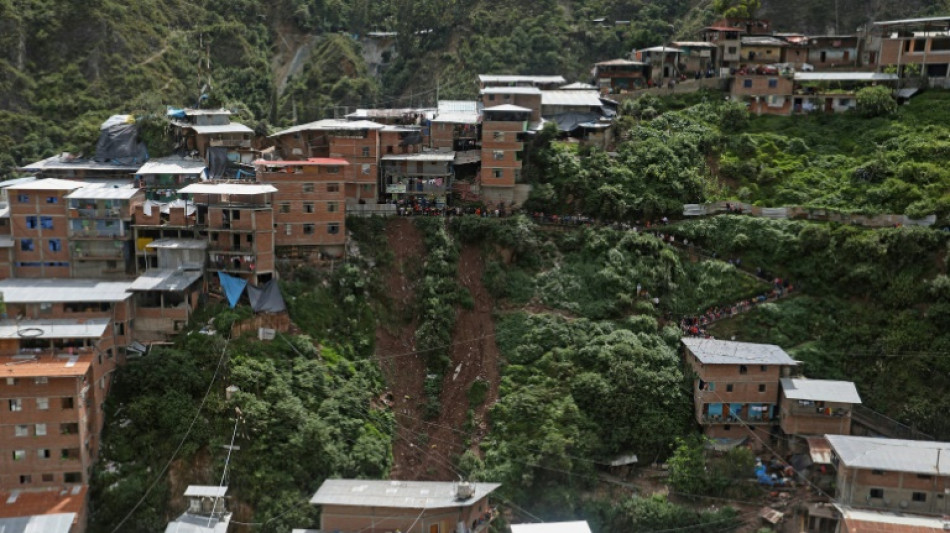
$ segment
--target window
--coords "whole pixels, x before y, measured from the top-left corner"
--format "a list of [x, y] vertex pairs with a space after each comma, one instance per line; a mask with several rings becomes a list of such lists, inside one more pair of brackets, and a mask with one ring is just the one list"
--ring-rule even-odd
[[760, 365], [760, 371], [763, 372], [767, 372], [768, 370], [768, 366], [766, 365]]
[[366, 146], [364, 147], [362, 147], [362, 157], [370, 157], [370, 147]]
[[330, 212], [337, 212], [339, 208], [339, 206], [338, 202], [328, 202], [327, 205], [327, 211]]
[[777, 78], [771, 78], [768, 80], [768, 84], [769, 88], [777, 88], [778, 81]]
[[252, 234], [247, 234], [246, 237], [246, 243], [251, 244], [254, 242], [254, 235]]
[[44, 422], [43, 424], [36, 424], [35, 427], [35, 435], [38, 436], [46, 436], [47, 434], [47, 426]]
[[884, 490], [881, 488], [872, 488], [869, 492], [869, 497], [872, 498], [879, 499], [883, 499], [884, 495]]
[[842, 106], [850, 106], [851, 104], [851, 100], [846, 98], [843, 98], [839, 99], [839, 105]]
[[12, 457], [14, 461], [17, 461], [25, 459], [26, 455], [26, 450], [14, 450], [12, 453]]
[[29, 229], [34, 229], [37, 227], [38, 223], [38, 218], [35, 216], [27, 216], [25, 220], [26, 222], [26, 227]]
[[735, 47], [728, 47], [728, 53], [731, 54], [736, 54], [737, 52], [737, 48]]
[[315, 212], [315, 207], [313, 202], [305, 202], [303, 205], [303, 209], [304, 213], [306, 213], [311, 214]]
[[71, 397], [65, 397], [61, 398], [61, 408], [64, 409], [73, 409], [74, 407], [74, 399]]
[[19, 194], [18, 193], [17, 198], [18, 203], [27, 203], [31, 200], [30, 199], [29, 195], [25, 194]]
[[314, 183], [304, 183], [302, 186], [302, 192], [307, 193], [313, 193], [315, 187]]
[[500, 150], [494, 150], [493, 153], [493, 159], [495, 160], [499, 160], [499, 161], [504, 159], [504, 151]]
[[44, 397], [38, 397], [40, 398], [36, 398], [36, 403], [38, 411], [39, 410], [48, 410], [49, 406], [49, 399]]
[[917, 474], [917, 478], [927, 480], [932, 479], [932, 476], [928, 474]]
[[742, 374], [747, 374], [748, 370], [748, 367], [745, 365], [740, 365], [739, 368], [739, 373]]
[[727, 424], [723, 426], [723, 430], [726, 431], [730, 431], [731, 429], [731, 425]]
[[883, 470], [877, 470], [875, 469], [871, 471], [872, 475], [881, 476], [885, 475]]
[[241, 211], [239, 210], [231, 210], [231, 216], [232, 220], [240, 220], [241, 216]]
[[40, 303], [39, 308], [40, 313], [45, 314], [50, 314], [52, 311], [52, 303], [46, 302], [42, 303]]
[[57, 252], [62, 251], [62, 243], [61, 239], [50, 239], [48, 242], [49, 251], [53, 252]]
[[730, 392], [729, 393], [733, 392], [734, 388], [733, 384], [727, 384], [726, 387], [726, 392]]
[[759, 384], [758, 389], [759, 392], [766, 392], [766, 385], [764, 384]]
[[753, 84], [753, 80], [748, 78], [743, 81], [743, 87], [746, 88], [752, 88]]
[[361, 169], [362, 174], [366, 175], [370, 174], [370, 169], [371, 165], [369, 164], [362, 164]]
[[30, 475], [20, 475], [19, 478], [20, 480], [20, 484], [31, 484], [32, 482], [32, 476]]
[[488, 97], [489, 97], [489, 101], [494, 101], [495, 99], [495, 95], [493, 94], [489, 94]]
[[292, 235], [292, 225], [290, 224], [286, 224], [285, 227], [285, 234], [288, 235]]
[[79, 431], [79, 427], [77, 423], [60, 423], [60, 434], [64, 435], [77, 434]]
[[43, 229], [53, 229], [53, 218], [48, 216], [40, 216], [40, 227]]
[[330, 223], [327, 227], [327, 233], [330, 234], [334, 235], [339, 233], [340, 229], [340, 227], [338, 223]]
[[22, 411], [22, 399], [10, 399], [8, 403], [10, 412], [18, 412]]
[[15, 426], [15, 437], [24, 437], [29, 436], [29, 426], [24, 424], [19, 424]]
[[14, 386], [18, 384], [19, 380], [16, 378], [15, 378], [10, 377], [6, 378], [6, 384], [10, 386]]
[[61, 456], [60, 454], [61, 459], [77, 459], [80, 457], [79, 448], [70, 448], [68, 449], [61, 449]]
[[81, 473], [75, 472], [68, 472], [64, 474], [64, 483], [82, 483], [82, 478]]
[[340, 167], [338, 166], [328, 166], [325, 171], [329, 174], [338, 174], [340, 171]]
[[33, 239], [21, 239], [20, 244], [21, 251], [34, 251], [34, 246]]
[[46, 203], [49, 204], [57, 204], [58, 202], [58, 197], [54, 196], [51, 196], [46, 198]]
[[290, 213], [290, 203], [288, 202], [282, 202], [279, 206], [279, 212], [282, 213]]
[[37, 452], [39, 458], [42, 459], [48, 459], [51, 457], [51, 453], [49, 449], [48, 449], [42, 448], [44, 449], [38, 449]]
[[51, 483], [54, 481], [54, 477], [52, 473], [45, 473], [41, 475], [42, 482], [47, 483]]
[[499, 141], [504, 140], [504, 132], [502, 131], [495, 131], [494, 133], [493, 131], [493, 136], [494, 140]]
[[315, 225], [313, 224], [304, 224], [303, 227], [303, 233], [306, 235], [310, 235], [314, 234], [315, 229]]
[[499, 179], [503, 177], [503, 174], [502, 170], [498, 169], [494, 169], [496, 170], [493, 170], [493, 177], [497, 179]]
[[927, 498], [927, 494], [923, 492], [913, 492], [912, 496], [912, 500], [915, 502], [926, 502]]
[[328, 183], [326, 187], [327, 187], [327, 192], [339, 192], [339, 184], [337, 183]]

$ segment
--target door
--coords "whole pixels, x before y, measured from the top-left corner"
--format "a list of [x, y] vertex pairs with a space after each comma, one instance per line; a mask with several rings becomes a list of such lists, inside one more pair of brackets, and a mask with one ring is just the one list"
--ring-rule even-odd
[[429, 525], [429, 533], [440, 533], [440, 525], [437, 523]]

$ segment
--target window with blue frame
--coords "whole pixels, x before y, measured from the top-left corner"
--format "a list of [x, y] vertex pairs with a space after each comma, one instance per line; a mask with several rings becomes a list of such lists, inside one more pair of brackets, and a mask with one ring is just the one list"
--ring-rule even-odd
[[40, 225], [42, 229], [53, 229], [53, 218], [48, 216], [41, 216], [40, 219]]
[[54, 204], [58, 203], [58, 197], [54, 196], [49, 196], [51, 197], [47, 197], [46, 202], [48, 204]]
[[30, 199], [29, 195], [25, 194], [19, 194], [18, 193], [17, 198], [18, 203], [27, 203], [31, 200]]
[[21, 251], [34, 251], [34, 244], [33, 239], [20, 239], [20, 245]]
[[61, 239], [50, 239], [48, 242], [50, 252], [58, 252], [62, 250], [62, 243]]
[[26, 219], [26, 227], [29, 229], [35, 229], [37, 226], [37, 220], [38, 220], [36, 216], [27, 216]]

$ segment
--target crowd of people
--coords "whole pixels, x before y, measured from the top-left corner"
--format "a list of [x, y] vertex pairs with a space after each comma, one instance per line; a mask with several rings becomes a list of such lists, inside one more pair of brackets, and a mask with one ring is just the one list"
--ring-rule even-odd
[[[785, 297], [794, 290], [794, 286], [788, 279], [774, 278], [771, 281], [771, 289], [752, 298], [745, 299], [731, 305], [721, 305], [711, 307], [701, 314], [694, 316], [684, 317], [680, 322], [680, 326], [685, 335], [710, 338], [706, 328], [719, 320], [732, 317], [749, 311], [759, 305]], [[758, 276], [763, 277], [763, 272], [759, 268]]]

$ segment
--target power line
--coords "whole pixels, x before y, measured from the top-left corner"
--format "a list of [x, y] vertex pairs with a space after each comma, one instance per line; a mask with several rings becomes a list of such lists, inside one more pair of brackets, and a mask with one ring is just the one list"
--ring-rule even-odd
[[203, 408], [209, 396], [220, 371], [225, 360], [230, 337], [225, 339], [223, 348], [213, 375], [206, 391], [199, 405], [194, 417], [188, 427], [185, 434], [179, 443], [172, 455], [143, 495], [129, 512], [116, 526], [111, 533], [116, 533], [121, 529], [124, 524], [135, 512], [147, 498], [151, 492], [155, 488], [183, 447], [201, 414]]

